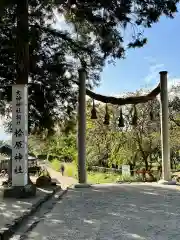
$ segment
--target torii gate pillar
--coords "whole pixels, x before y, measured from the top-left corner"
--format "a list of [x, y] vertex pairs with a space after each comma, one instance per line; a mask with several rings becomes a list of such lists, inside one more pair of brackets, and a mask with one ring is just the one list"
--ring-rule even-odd
[[79, 89], [78, 108], [78, 176], [79, 184], [75, 185], [76, 188], [81, 188], [88, 187], [91, 185], [87, 184], [86, 164], [86, 72], [82, 67], [79, 71]]
[[168, 92], [167, 75], [167, 71], [164, 71], [160, 72], [160, 91], [161, 89], [160, 96], [160, 106], [161, 106], [160, 110], [161, 130], [161, 138], [162, 158], [162, 178], [159, 182], [159, 183], [164, 184], [172, 184], [176, 183], [172, 181], [171, 176], [170, 157], [169, 137], [169, 117], [168, 98]]

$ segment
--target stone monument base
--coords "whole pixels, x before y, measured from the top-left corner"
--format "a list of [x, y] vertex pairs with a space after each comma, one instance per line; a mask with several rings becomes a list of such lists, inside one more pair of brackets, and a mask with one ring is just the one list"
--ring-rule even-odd
[[36, 186], [33, 184], [28, 184], [25, 186], [16, 186], [4, 187], [4, 198], [27, 198], [34, 197], [36, 194]]
[[75, 184], [74, 187], [75, 188], [90, 188], [91, 186], [91, 184], [85, 183], [77, 183], [79, 184]]
[[162, 179], [158, 181], [158, 184], [167, 185], [176, 185], [177, 184], [175, 180], [171, 180], [167, 181]]

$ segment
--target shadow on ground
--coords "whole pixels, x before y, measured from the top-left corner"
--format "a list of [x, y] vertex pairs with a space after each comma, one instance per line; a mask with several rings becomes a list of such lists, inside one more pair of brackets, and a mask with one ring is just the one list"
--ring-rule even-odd
[[116, 185], [118, 186], [95, 187], [87, 189], [71, 189], [63, 200], [58, 202], [52, 210], [51, 212], [44, 216], [34, 229], [29, 233], [27, 235], [25, 239], [42, 240], [48, 239], [55, 240], [102, 240], [110, 240], [114, 239], [121, 240], [154, 240], [179, 239], [180, 233], [180, 191], [173, 189], [167, 189], [159, 187], [140, 185]]
[[3, 192], [4, 190], [2, 186], [0, 189], [0, 231], [2, 231], [4, 229], [8, 228], [8, 226], [14, 224], [12, 223], [17, 221], [16, 220], [24, 215], [27, 211], [31, 210], [32, 206], [38, 202], [40, 200], [44, 198], [47, 194], [52, 192], [53, 188], [37, 188], [37, 190], [36, 197], [29, 198], [27, 199], [23, 199], [3, 198]]

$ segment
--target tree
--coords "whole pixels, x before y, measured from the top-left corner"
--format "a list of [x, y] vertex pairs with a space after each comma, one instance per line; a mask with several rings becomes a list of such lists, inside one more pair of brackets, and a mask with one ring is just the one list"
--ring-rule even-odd
[[[134, 174], [136, 169], [141, 169], [143, 168], [147, 171], [151, 170], [155, 162], [157, 166], [160, 150], [160, 120], [159, 116], [160, 106], [159, 101], [156, 99], [149, 103], [141, 104], [134, 106], [124, 105], [126, 106], [121, 107], [108, 104], [106, 110], [106, 105], [100, 103], [95, 105], [97, 119], [90, 119], [91, 115], [92, 103], [90, 100], [87, 104], [87, 136], [86, 140], [87, 148], [87, 164], [90, 170], [92, 166], [98, 166], [119, 168], [124, 164], [130, 165], [131, 173]], [[104, 124], [104, 118], [107, 110], [110, 118], [109, 126]], [[121, 114], [120, 108], [122, 109], [124, 126], [118, 126]], [[153, 174], [149, 173], [150, 178], [154, 180], [154, 171]], [[136, 92], [133, 96], [137, 96], [141, 95], [141, 92]], [[136, 110], [136, 122], [134, 122], [135, 116], [135, 108]], [[132, 96], [131, 94], [127, 94], [127, 97]]]
[[[29, 75], [30, 79], [29, 94], [29, 127], [31, 132], [43, 131], [45, 129], [53, 130], [55, 124], [58, 119], [66, 117], [72, 114], [76, 103], [76, 90], [72, 85], [73, 81], [77, 81], [77, 67], [84, 65], [88, 73], [88, 80], [91, 84], [99, 81], [99, 73], [107, 60], [124, 57], [125, 50], [124, 41], [122, 34], [128, 26], [132, 26], [132, 38], [127, 47], [142, 47], [146, 42], [140, 27], [151, 27], [153, 23], [157, 22], [162, 14], [172, 18], [177, 9], [177, 0], [168, 0], [158, 1], [154, 0], [149, 2], [131, 0], [121, 1], [78, 1], [73, 0], [65, 1], [47, 1], [29, 0], [29, 49], [30, 53], [29, 66]], [[9, 85], [13, 83], [15, 78], [15, 71], [14, 67], [16, 64], [15, 54], [16, 44], [16, 16], [15, 14], [17, 1], [7, 0], [9, 1], [1, 1], [1, 23], [0, 28], [1, 32], [0, 37], [1, 44], [0, 55], [0, 85]], [[54, 18], [53, 11], [56, 9], [65, 16], [66, 21], [72, 24], [71, 32], [64, 31], [59, 29], [54, 29], [52, 25]], [[2, 100], [1, 113], [8, 114], [11, 110], [7, 105], [11, 99], [11, 89], [7, 87], [2, 87]], [[146, 101], [155, 97], [159, 92], [159, 87], [145, 98], [131, 99], [130, 103], [134, 103], [138, 101]], [[111, 101], [113, 98], [102, 98], [87, 89], [87, 94], [100, 100]], [[114, 99], [113, 103], [125, 103], [125, 101]]]
[[28, 140], [28, 148], [29, 152], [33, 153], [37, 158], [39, 154], [40, 155], [46, 154], [47, 143], [47, 139], [44, 137], [42, 133], [41, 134], [35, 135], [36, 134], [32, 135], [29, 135]]
[[[139, 112], [137, 125], [133, 128], [133, 134], [134, 138], [132, 138], [137, 144], [139, 153], [140, 153], [142, 161], [144, 165], [146, 170], [150, 170], [152, 166], [152, 162], [158, 161], [156, 155], [159, 150], [160, 146], [160, 121], [158, 113], [159, 113], [159, 103], [157, 100], [150, 104], [149, 103], [142, 105], [138, 105], [138, 114]], [[152, 120], [150, 114], [152, 110], [152, 105], [154, 107], [153, 113], [154, 115]], [[153, 159], [153, 156], [155, 156], [155, 159]], [[156, 110], [155, 108], [156, 105]]]
[[30, 151], [41, 158], [41, 156], [45, 159], [50, 160], [57, 159], [58, 161], [62, 161], [69, 162], [76, 161], [77, 157], [76, 135], [72, 126], [72, 121], [69, 121], [65, 124], [60, 126], [56, 126], [56, 133], [50, 136], [47, 135], [47, 133], [41, 133], [41, 135], [31, 135], [30, 134], [28, 144], [29, 142], [29, 147]]
[[[87, 101], [87, 133], [86, 137], [87, 155], [87, 165], [90, 170], [92, 166], [98, 166], [118, 168], [123, 164], [129, 164], [133, 173], [142, 168], [150, 172], [152, 179], [157, 175], [153, 170], [161, 170], [161, 156], [160, 123], [160, 103], [158, 99], [156, 99], [148, 103], [135, 105], [137, 107], [126, 105], [121, 107], [108, 104], [106, 110], [106, 105], [99, 103], [95, 104], [97, 119], [91, 119], [92, 100]], [[58, 155], [64, 160], [67, 156], [75, 161], [77, 150], [76, 142], [77, 138], [76, 133], [76, 119], [71, 119], [73, 120], [61, 123], [56, 131], [56, 135], [50, 138], [46, 136], [33, 145], [39, 145], [38, 142], [42, 144], [44, 140], [44, 144], [41, 148], [42, 152], [52, 155], [55, 159]], [[171, 160], [172, 166], [176, 168], [179, 163], [179, 140], [180, 130], [179, 126], [174, 123], [174, 121], [170, 121], [170, 136]], [[119, 127], [118, 125], [120, 117], [120, 109], [122, 109], [124, 123], [124, 127]], [[106, 111], [108, 111], [110, 118], [109, 125], [104, 125], [104, 119]], [[174, 117], [179, 114], [178, 108], [173, 110], [173, 115]], [[134, 109], [136, 109], [136, 122], [133, 120], [135, 115]], [[141, 92], [136, 92], [136, 96], [141, 95]], [[172, 98], [168, 104], [171, 105]], [[131, 96], [130, 92], [127, 96]]]
[[108, 166], [108, 160], [110, 151], [111, 131], [111, 127], [103, 124], [104, 120], [105, 110], [102, 105], [103, 104], [99, 104], [96, 108], [98, 117], [96, 120], [91, 120], [91, 111], [92, 107], [90, 101], [89, 101], [87, 105], [87, 120], [86, 118], [87, 124], [87, 133], [86, 138], [87, 144], [87, 163], [90, 168], [92, 165], [96, 165], [106, 167]]
[[180, 113], [179, 115], [180, 109], [180, 100], [179, 95], [180, 85], [176, 85], [178, 86], [173, 86], [170, 92], [169, 107], [170, 128], [170, 145], [171, 149], [170, 153], [171, 157], [171, 168], [176, 168], [179, 163], [180, 159], [179, 156], [180, 146], [179, 148], [180, 143], [179, 139], [180, 129]]
[[179, 98], [180, 85], [179, 85], [172, 87], [172, 88], [170, 92], [170, 95], [171, 97], [169, 101], [169, 112], [170, 120], [176, 125], [180, 127], [180, 113], [179, 115], [180, 109], [180, 96]]
[[[111, 153], [110, 160], [118, 165], [127, 164], [131, 166], [131, 170], [144, 166], [146, 170], [150, 170], [153, 162], [157, 162], [157, 156], [159, 152], [160, 144], [160, 129], [159, 108], [159, 104], [158, 100], [155, 100], [150, 103], [139, 104], [134, 108], [127, 106], [123, 106], [123, 111], [124, 127], [118, 130], [115, 126], [113, 129], [117, 131], [113, 134], [114, 138], [111, 142]], [[119, 116], [119, 108], [114, 109], [115, 113], [114, 116], [117, 120]], [[140, 92], [136, 92], [136, 96], [140, 95]], [[116, 125], [117, 127], [117, 121], [114, 121]], [[136, 122], [135, 119], [135, 114], [136, 116]], [[136, 109], [136, 114], [134, 113]]]
[[[77, 68], [74, 63], [73, 60], [78, 58], [79, 53], [82, 57], [86, 57], [86, 43], [81, 41], [71, 39], [66, 33], [52, 29], [51, 24], [46, 23], [47, 19], [52, 15], [52, 8], [48, 11], [49, 3], [43, 5], [38, 7], [38, 2], [34, 1], [30, 1], [29, 32], [29, 49], [30, 53], [29, 70], [30, 79], [29, 92], [29, 131], [32, 132], [42, 131], [45, 129], [53, 129], [54, 125], [57, 121], [73, 114], [74, 107], [76, 106], [76, 89], [72, 86], [71, 79], [77, 79]], [[0, 72], [0, 85], [6, 85], [13, 84], [15, 77], [15, 71], [14, 67], [16, 62], [15, 56], [16, 42], [16, 35], [15, 12], [16, 8], [15, 7], [11, 9], [7, 9], [1, 20], [2, 20], [1, 30], [2, 34], [0, 36], [2, 44], [3, 43], [0, 54], [3, 59], [1, 63]], [[97, 78], [95, 72], [101, 63], [97, 54], [92, 52], [91, 56], [93, 63], [94, 75], [92, 72], [90, 64], [89, 69], [90, 79]], [[11, 101], [11, 87], [3, 87], [1, 97], [6, 103]], [[3, 103], [1, 109], [3, 114], [8, 114], [12, 110]], [[72, 60], [66, 60], [68, 56], [71, 56]], [[44, 10], [46, 13], [44, 16]], [[82, 49], [85, 49], [83, 53]]]

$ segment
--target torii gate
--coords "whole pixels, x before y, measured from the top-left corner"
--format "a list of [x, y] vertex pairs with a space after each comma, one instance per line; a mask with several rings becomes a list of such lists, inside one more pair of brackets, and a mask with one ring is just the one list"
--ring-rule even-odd
[[139, 103], [143, 103], [153, 99], [160, 93], [160, 101], [161, 109], [160, 107], [161, 131], [161, 137], [162, 159], [162, 178], [158, 183], [169, 184], [175, 184], [175, 182], [171, 181], [170, 157], [169, 138], [169, 133], [168, 120], [169, 116], [168, 109], [168, 99], [167, 76], [167, 71], [160, 71], [160, 82], [158, 86], [148, 94], [143, 96], [123, 98], [118, 98], [105, 96], [98, 94], [86, 89], [86, 72], [83, 68], [79, 70], [79, 88], [78, 111], [78, 169], [79, 183], [78, 187], [90, 186], [87, 184], [86, 173], [86, 95], [87, 95], [96, 100], [106, 103], [110, 103], [116, 105], [135, 104]]

